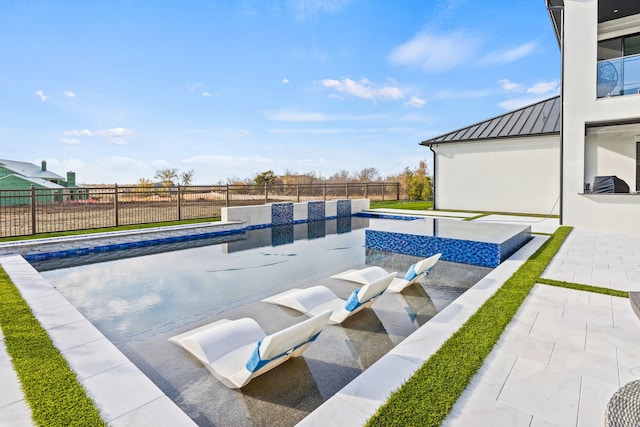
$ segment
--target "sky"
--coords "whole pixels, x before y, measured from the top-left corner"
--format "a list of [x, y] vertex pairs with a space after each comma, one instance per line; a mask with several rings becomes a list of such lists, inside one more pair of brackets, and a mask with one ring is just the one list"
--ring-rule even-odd
[[40, 164], [45, 159], [50, 170], [63, 176], [74, 170], [78, 184], [136, 184], [142, 179], [154, 180], [155, 171], [174, 167], [179, 173], [194, 170], [194, 184], [209, 185], [250, 178], [264, 171], [330, 176], [342, 170], [354, 174], [365, 168], [376, 168], [384, 179], [426, 161], [430, 173], [433, 165], [430, 151], [419, 142], [559, 94], [560, 52], [543, 0], [187, 0], [1, 0], [0, 15], [0, 158]]

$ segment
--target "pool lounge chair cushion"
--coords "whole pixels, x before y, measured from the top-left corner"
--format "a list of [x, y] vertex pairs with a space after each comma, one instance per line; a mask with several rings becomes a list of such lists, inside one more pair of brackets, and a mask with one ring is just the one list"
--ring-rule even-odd
[[300, 356], [319, 335], [331, 315], [331, 311], [325, 311], [309, 319], [269, 335], [265, 333], [255, 320], [246, 318], [233, 321], [225, 319], [201, 327], [173, 337], [168, 340], [180, 346], [195, 356], [217, 379], [230, 388], [240, 388], [256, 377], [272, 369], [293, 357]]
[[[392, 293], [396, 293], [400, 292], [410, 285], [419, 281], [430, 272], [442, 255], [441, 252], [411, 265], [403, 278], [395, 277], [386, 292]], [[349, 281], [362, 284], [367, 284], [387, 274], [386, 270], [378, 266], [373, 266], [360, 269], [353, 269], [331, 276], [333, 278]]]
[[324, 286], [320, 285], [302, 289], [293, 289], [263, 300], [265, 302], [281, 305], [299, 311], [308, 316], [312, 316], [324, 310], [332, 310], [332, 314], [328, 322], [330, 324], [338, 324], [343, 322], [347, 318], [372, 304], [387, 288], [395, 276], [395, 273], [388, 273], [388, 274], [370, 283], [363, 286], [352, 293], [347, 301], [338, 297], [331, 290]]

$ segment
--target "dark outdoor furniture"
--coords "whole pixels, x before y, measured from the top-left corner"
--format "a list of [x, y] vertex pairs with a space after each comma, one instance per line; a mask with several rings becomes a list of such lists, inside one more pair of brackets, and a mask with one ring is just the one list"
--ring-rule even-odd
[[592, 191], [594, 193], [629, 193], [629, 187], [627, 183], [623, 180], [615, 176], [595, 176]]
[[640, 291], [633, 291], [629, 292], [629, 298], [631, 305], [632, 308], [636, 315], [640, 318]]
[[640, 426], [640, 380], [635, 380], [627, 384], [614, 393], [607, 406], [605, 416], [605, 427], [617, 427]]

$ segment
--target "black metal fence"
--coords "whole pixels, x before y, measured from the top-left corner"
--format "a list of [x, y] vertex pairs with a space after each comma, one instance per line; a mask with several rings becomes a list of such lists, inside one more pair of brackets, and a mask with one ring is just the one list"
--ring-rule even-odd
[[375, 182], [371, 183], [341, 183], [257, 185], [177, 186], [166, 187], [130, 186], [90, 187], [60, 189], [0, 190], [0, 237], [7, 237], [56, 232], [204, 218], [220, 217], [222, 207], [266, 204], [274, 202], [298, 202], [308, 200], [327, 200], [351, 198], [367, 198], [373, 200], [400, 200], [400, 183]]

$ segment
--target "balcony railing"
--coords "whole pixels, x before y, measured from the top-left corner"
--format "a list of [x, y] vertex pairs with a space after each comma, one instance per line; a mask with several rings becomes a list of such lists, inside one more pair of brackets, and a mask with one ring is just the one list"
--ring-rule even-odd
[[640, 54], [599, 61], [597, 65], [597, 98], [615, 96], [620, 96], [640, 93]]

